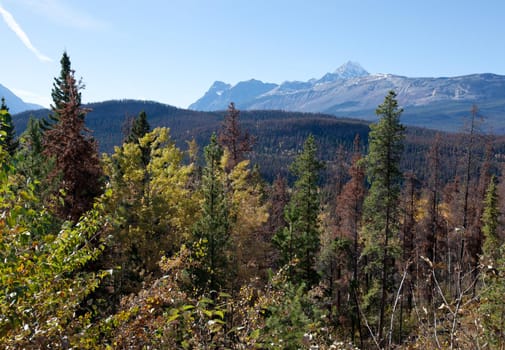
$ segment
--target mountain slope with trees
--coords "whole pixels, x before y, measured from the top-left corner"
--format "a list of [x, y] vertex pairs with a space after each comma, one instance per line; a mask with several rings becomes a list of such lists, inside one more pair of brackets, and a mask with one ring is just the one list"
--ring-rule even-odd
[[[332, 115], [281, 111], [241, 111], [241, 125], [258, 139], [254, 146], [251, 160], [260, 165], [261, 173], [272, 181], [278, 173], [288, 176], [288, 166], [295, 156], [301, 149], [303, 143], [309, 134], [314, 134], [319, 144], [319, 156], [331, 164], [337, 157], [339, 147], [343, 146], [347, 153], [352, 152], [355, 134], [359, 134], [362, 142], [362, 148], [366, 148], [369, 129], [369, 122], [344, 118], [337, 118]], [[93, 136], [97, 140], [100, 152], [112, 152], [115, 146], [120, 145], [128, 133], [128, 126], [133, 118], [145, 111], [150, 127], [169, 127], [176, 144], [182, 148], [186, 148], [186, 141], [195, 140], [198, 145], [206, 144], [213, 132], [217, 132], [227, 112], [200, 112], [182, 109], [150, 101], [124, 100], [122, 101], [109, 101], [84, 105], [89, 111], [86, 116], [86, 127], [93, 131]], [[425, 153], [430, 146], [437, 131], [423, 128], [407, 127], [405, 145], [406, 156], [402, 160], [402, 169], [407, 170], [417, 168], [422, 174], [427, 171]], [[457, 156], [462, 150], [459, 136], [454, 133], [438, 132], [441, 136], [441, 152], [443, 156], [444, 172], [448, 176], [458, 161]], [[30, 116], [37, 118], [47, 118], [49, 110], [39, 110], [13, 115], [13, 121], [16, 129], [20, 132], [25, 130]], [[505, 153], [505, 138], [497, 135], [492, 142], [497, 152]], [[471, 114], [469, 111], [461, 115], [460, 130], [464, 129], [464, 116]], [[326, 179], [325, 170], [321, 178]]]

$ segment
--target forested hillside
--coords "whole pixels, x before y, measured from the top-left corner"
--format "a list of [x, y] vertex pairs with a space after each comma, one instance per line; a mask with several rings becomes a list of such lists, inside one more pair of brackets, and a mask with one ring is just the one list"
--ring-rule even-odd
[[[259, 166], [262, 176], [271, 182], [278, 174], [289, 177], [288, 167], [301, 148], [304, 140], [311, 134], [315, 136], [319, 149], [318, 157], [329, 162], [329, 168], [345, 152], [348, 161], [352, 150], [355, 134], [360, 134], [362, 151], [366, 152], [370, 122], [335, 117], [330, 115], [281, 111], [241, 111], [241, 122], [244, 128], [250, 131], [256, 138], [250, 160]], [[98, 143], [99, 152], [113, 153], [114, 146], [122, 145], [128, 122], [144, 111], [152, 128], [159, 127], [168, 127], [172, 136], [178, 147], [186, 149], [186, 142], [194, 139], [200, 147], [200, 159], [203, 155], [203, 146], [207, 144], [212, 133], [219, 130], [226, 112], [202, 112], [180, 109], [155, 102], [130, 100], [123, 100], [89, 104], [84, 107], [89, 109], [85, 122]], [[407, 126], [406, 132], [404, 156], [401, 161], [403, 171], [415, 171], [418, 177], [425, 178], [427, 169], [426, 158], [427, 151], [436, 134], [440, 135], [444, 167], [444, 180], [454, 176], [454, 168], [464, 149], [462, 141], [465, 135]], [[48, 109], [15, 114], [13, 119], [16, 130], [24, 131], [30, 117], [39, 119], [46, 118], [51, 113]], [[491, 141], [495, 150], [499, 153], [505, 153], [505, 136], [495, 136]], [[460, 129], [463, 133], [465, 126], [465, 119], [470, 113], [469, 109], [467, 113], [462, 115]], [[322, 177], [325, 182], [330, 174], [323, 173]], [[489, 128], [488, 123], [484, 122], [485, 129]]]
[[[6, 349], [423, 349], [501, 349], [505, 346], [503, 294], [505, 290], [504, 229], [503, 140], [482, 133], [479, 109], [474, 105], [460, 134], [442, 134], [424, 129], [405, 129], [401, 121], [403, 113], [394, 91], [390, 91], [376, 110], [378, 122], [371, 124], [341, 120], [322, 115], [270, 112], [240, 112], [232, 102], [226, 112], [212, 114], [183, 111], [146, 102], [141, 111], [128, 109], [132, 101], [122, 101], [124, 117], [107, 120], [107, 106], [118, 106], [111, 102], [93, 106], [105, 112], [91, 124], [91, 112], [81, 104], [81, 88], [65, 52], [61, 61], [61, 74], [53, 81], [53, 109], [41, 120], [29, 119], [24, 133], [18, 136], [6, 103], [0, 107], [0, 303], [0, 345]], [[97, 141], [110, 140], [115, 147], [100, 156]], [[101, 131], [100, 137], [85, 126]]]

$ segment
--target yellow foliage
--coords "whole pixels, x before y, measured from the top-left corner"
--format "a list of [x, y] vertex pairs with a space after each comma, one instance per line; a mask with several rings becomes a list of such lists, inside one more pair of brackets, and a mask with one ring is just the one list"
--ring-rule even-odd
[[229, 190], [229, 198], [231, 205], [230, 212], [230, 216], [233, 220], [232, 231], [232, 237], [235, 249], [234, 253], [238, 262], [239, 269], [237, 279], [237, 283], [241, 280], [247, 280], [257, 273], [258, 268], [265, 261], [265, 252], [266, 248], [259, 236], [259, 232], [262, 227], [268, 220], [268, 206], [261, 201], [261, 196], [259, 188], [250, 184], [250, 178], [249, 161], [245, 160], [237, 164], [230, 172], [228, 176]]
[[423, 220], [428, 214], [427, 206], [428, 204], [427, 198], [422, 198], [418, 199], [416, 204], [414, 206], [416, 209], [414, 218], [416, 222], [419, 222]]
[[[108, 267], [121, 266], [121, 271], [116, 278], [120, 281], [122, 274], [137, 273], [140, 279], [149, 278], [152, 273], [158, 271], [158, 262], [162, 255], [176, 250], [189, 237], [193, 225], [199, 214], [197, 196], [188, 184], [194, 166], [183, 164], [184, 153], [176, 147], [175, 142], [171, 139], [168, 128], [157, 128], [139, 139], [139, 143], [131, 142], [115, 148], [115, 153], [110, 156], [104, 156], [104, 168], [109, 181], [107, 195], [104, 199], [109, 214], [115, 225], [112, 233], [114, 245], [110, 254], [111, 261], [106, 263]], [[127, 293], [131, 292], [125, 284], [119, 283]], [[114, 252], [121, 252], [120, 257]]]
[[235, 231], [239, 234], [243, 233], [247, 234], [260, 228], [268, 219], [268, 213], [267, 206], [261, 203], [260, 196], [257, 188], [251, 186], [248, 182], [250, 175], [248, 167], [250, 161], [246, 160], [237, 164], [230, 172], [229, 178], [232, 190], [231, 197], [232, 208], [231, 213], [235, 220]]

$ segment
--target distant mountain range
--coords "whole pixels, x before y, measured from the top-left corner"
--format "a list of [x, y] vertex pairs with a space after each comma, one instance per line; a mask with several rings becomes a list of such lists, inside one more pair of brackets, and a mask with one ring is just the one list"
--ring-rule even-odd
[[375, 109], [383, 100], [389, 90], [397, 91], [399, 104], [404, 108], [402, 122], [406, 124], [448, 131], [458, 131], [461, 126], [463, 117], [468, 115], [473, 104], [478, 106], [481, 114], [488, 119], [491, 131], [498, 133], [505, 133], [505, 76], [490, 74], [477, 74], [455, 77], [427, 78], [412, 78], [390, 74], [370, 74], [357, 63], [349, 62], [339, 67], [335, 72], [325, 74], [321, 79], [312, 79], [306, 82], [298, 81], [290, 81], [280, 84], [264, 83], [254, 79], [238, 83], [234, 86], [218, 81], [213, 84], [204, 96], [188, 107], [193, 110], [206, 111], [224, 110], [232, 100], [240, 110], [278, 110], [325, 113], [343, 117], [350, 117], [368, 120], [376, 120]]
[[[231, 101], [241, 110], [277, 110], [310, 113], [321, 113], [346, 118], [361, 119], [367, 121], [376, 121], [375, 109], [383, 100], [389, 90], [397, 91], [399, 104], [405, 109], [401, 121], [407, 125], [424, 127], [438, 130], [455, 132], [461, 130], [463, 123], [463, 118], [469, 115], [473, 104], [477, 105], [481, 115], [487, 119], [486, 130], [499, 134], [505, 134], [505, 76], [493, 74], [477, 74], [455, 77], [425, 78], [413, 78], [389, 74], [370, 74], [357, 63], [348, 62], [331, 73], [327, 73], [319, 79], [312, 79], [308, 81], [288, 81], [281, 84], [267, 83], [254, 79], [237, 83], [233, 86], [217, 80], [204, 95], [188, 108], [194, 111], [224, 111]], [[11, 114], [43, 108], [38, 105], [26, 103], [7, 88], [0, 84], [0, 96], [5, 98]]]
[[43, 108], [42, 106], [35, 104], [27, 103], [25, 102], [6, 87], [0, 84], [0, 98], [4, 97], [8, 108], [10, 113], [14, 114], [29, 110], [34, 110]]

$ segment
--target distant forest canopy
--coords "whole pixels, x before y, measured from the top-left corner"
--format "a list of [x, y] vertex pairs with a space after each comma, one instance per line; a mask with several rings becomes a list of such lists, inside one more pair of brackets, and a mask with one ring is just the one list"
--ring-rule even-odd
[[[433, 349], [505, 349], [505, 200], [504, 151], [503, 140], [482, 133], [478, 108], [473, 106], [459, 135], [404, 127], [396, 93], [390, 90], [376, 109], [378, 121], [370, 124], [320, 115], [269, 111], [241, 112], [232, 102], [224, 113], [189, 112], [153, 103], [139, 105], [136, 101], [109, 102], [94, 105], [95, 111], [106, 111], [98, 116], [81, 104], [81, 85], [75, 77], [67, 53], [62, 54], [60, 75], [53, 80], [53, 109], [40, 119], [30, 118], [22, 135], [17, 134], [7, 105], [1, 100], [0, 116], [0, 348], [9, 349]], [[115, 149], [99, 155], [97, 139], [110, 143]], [[115, 118], [109, 119], [119, 105], [123, 108]]]
[[[370, 122], [345, 118], [337, 118], [331, 115], [324, 114], [281, 111], [241, 111], [240, 118], [244, 128], [250, 131], [257, 139], [251, 160], [259, 165], [261, 174], [271, 182], [278, 173], [289, 177], [288, 167], [309, 134], [313, 134], [319, 147], [319, 156], [331, 166], [344, 150], [347, 161], [352, 150], [353, 141], [356, 134], [360, 136], [363, 152], [366, 152], [368, 135]], [[226, 111], [218, 112], [202, 112], [182, 109], [151, 101], [125, 100], [116, 100], [84, 105], [91, 110], [86, 117], [86, 126], [93, 131], [93, 136], [98, 142], [100, 152], [112, 153], [114, 148], [122, 143], [126, 122], [144, 110], [152, 127], [169, 127], [173, 138], [179, 147], [184, 149], [187, 141], [194, 139], [202, 150], [207, 143], [212, 133], [219, 130]], [[407, 127], [404, 156], [402, 160], [402, 168], [406, 171], [415, 171], [417, 176], [422, 179], [426, 177], [426, 152], [437, 134], [441, 135], [443, 149], [442, 157], [446, 158], [446, 180], [454, 175], [453, 171], [457, 168], [457, 160], [462, 150], [464, 135], [414, 127]], [[17, 131], [25, 130], [30, 115], [39, 119], [46, 117], [51, 112], [46, 109], [15, 114], [13, 120]], [[505, 152], [505, 136], [496, 135], [490, 140], [499, 160]], [[461, 133], [465, 127], [465, 117], [469, 117], [471, 105], [467, 115], [461, 118]], [[328, 174], [323, 174], [323, 181], [327, 178]]]

